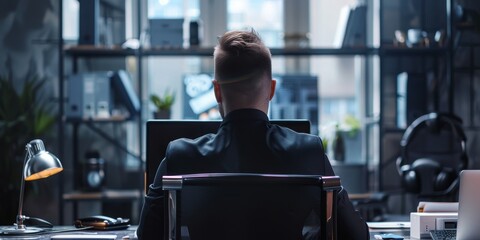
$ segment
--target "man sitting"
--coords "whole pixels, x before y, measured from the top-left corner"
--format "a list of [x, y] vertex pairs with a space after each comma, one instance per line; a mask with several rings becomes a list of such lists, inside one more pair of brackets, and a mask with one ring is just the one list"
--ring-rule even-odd
[[[208, 134], [195, 139], [179, 139], [170, 143], [166, 151], [166, 156], [160, 164], [153, 184], [149, 188], [142, 211], [137, 234], [140, 239], [160, 239], [164, 233], [164, 200], [162, 188], [162, 175], [201, 173], [265, 173], [280, 174], [335, 175], [322, 146], [321, 140], [318, 136], [300, 133], [270, 123], [267, 115], [269, 103], [274, 95], [276, 81], [272, 79], [271, 60], [271, 53], [261, 40], [257, 33], [253, 31], [233, 31], [225, 33], [219, 40], [214, 52], [214, 90], [219, 110], [223, 120], [216, 134]], [[369, 239], [369, 234], [367, 224], [354, 209], [348, 197], [347, 193], [344, 189], [339, 192], [337, 202], [337, 231], [339, 239]], [[283, 233], [284, 229], [278, 229], [266, 239], [299, 239], [304, 238], [301, 227], [298, 231]], [[260, 235], [243, 235], [250, 230], [245, 228], [236, 234], [232, 234], [224, 239], [260, 239]], [[294, 217], [308, 218], [309, 211], [296, 211], [291, 213]], [[314, 209], [306, 199], [305, 206]], [[239, 218], [238, 225], [245, 224]], [[285, 197], [289, 197], [289, 192], [285, 192]], [[269, 222], [264, 222], [265, 227], [268, 227]]]

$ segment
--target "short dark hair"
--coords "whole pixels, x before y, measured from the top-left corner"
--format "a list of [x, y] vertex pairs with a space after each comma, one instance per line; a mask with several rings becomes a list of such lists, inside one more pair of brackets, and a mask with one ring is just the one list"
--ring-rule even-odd
[[219, 38], [219, 42], [214, 51], [215, 78], [219, 84], [234, 85], [243, 85], [234, 83], [248, 82], [251, 88], [251, 81], [257, 81], [261, 78], [267, 77], [270, 81], [272, 79], [271, 75], [271, 54], [269, 49], [265, 46], [257, 32], [256, 33], [253, 29], [249, 31], [229, 31]]

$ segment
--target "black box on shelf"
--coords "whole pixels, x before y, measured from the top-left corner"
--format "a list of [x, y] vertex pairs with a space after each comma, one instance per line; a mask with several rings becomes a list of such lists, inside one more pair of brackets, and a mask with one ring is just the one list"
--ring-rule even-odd
[[100, 0], [79, 0], [79, 38], [78, 43], [82, 45], [94, 45], [99, 44], [100, 40], [99, 33], [99, 27], [98, 22], [100, 18]]

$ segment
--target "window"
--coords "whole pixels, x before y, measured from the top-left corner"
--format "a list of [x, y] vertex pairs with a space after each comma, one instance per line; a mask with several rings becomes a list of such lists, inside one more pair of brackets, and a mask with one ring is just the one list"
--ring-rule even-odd
[[283, 47], [283, 0], [228, 0], [227, 5], [227, 26], [228, 30], [236, 30], [241, 29], [254, 28], [261, 36], [266, 45], [270, 47]]
[[67, 41], [77, 41], [79, 37], [79, 4], [77, 0], [67, 0], [63, 1], [63, 10], [62, 8], [63, 14], [63, 21], [62, 19], [63, 25], [63, 38]]
[[[357, 0], [304, 0], [298, 1], [276, 0], [213, 0], [209, 1], [187, 0], [149, 0], [148, 14], [149, 18], [182, 18], [186, 16], [191, 18], [204, 17], [205, 32], [212, 41], [202, 46], [211, 47], [216, 43], [215, 37], [227, 30], [254, 28], [259, 33], [266, 44], [269, 48], [298, 47], [323, 48], [333, 48], [341, 13], [345, 6], [357, 4]], [[286, 83], [288, 79], [297, 78], [310, 83], [309, 79], [316, 79], [315, 84], [309, 85], [308, 90], [316, 89], [316, 95], [300, 90], [298, 94], [308, 100], [309, 107], [302, 116], [308, 116], [313, 123], [312, 129], [316, 130], [343, 124], [346, 118], [354, 118], [359, 121], [363, 118], [366, 106], [364, 89], [366, 60], [365, 56], [336, 55], [302, 56], [282, 56], [274, 55], [272, 65], [273, 74]], [[186, 115], [184, 109], [187, 105], [188, 100], [180, 99], [184, 93], [183, 81], [188, 74], [211, 74], [213, 70], [212, 59], [204, 57], [152, 57], [148, 59], [149, 65], [148, 75], [149, 85], [145, 92], [156, 91], [161, 93], [166, 89], [176, 90], [179, 103], [175, 105], [172, 114], [173, 118], [180, 118], [191, 117]], [[277, 110], [278, 116], [299, 112], [285, 100], [293, 93], [282, 89], [277, 92], [277, 96], [287, 97], [271, 101], [285, 107], [276, 108], [270, 108], [271, 113]], [[353, 162], [364, 161], [358, 157], [362, 153], [357, 153], [354, 160], [346, 160]], [[201, 9], [210, 12], [201, 14]], [[311, 110], [311, 106], [315, 106], [316, 111]], [[319, 131], [315, 133], [322, 135]]]
[[148, 0], [148, 19], [157, 18], [182, 18], [186, 17], [194, 18], [198, 18], [200, 13], [199, 8], [199, 0]]

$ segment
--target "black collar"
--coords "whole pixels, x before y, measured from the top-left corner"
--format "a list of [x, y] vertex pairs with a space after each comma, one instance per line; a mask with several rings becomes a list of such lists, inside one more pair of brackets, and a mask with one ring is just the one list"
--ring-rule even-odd
[[263, 121], [268, 122], [269, 120], [268, 116], [262, 111], [257, 109], [239, 109], [229, 112], [224, 118], [222, 124], [223, 125], [227, 124], [231, 122], [240, 122]]

